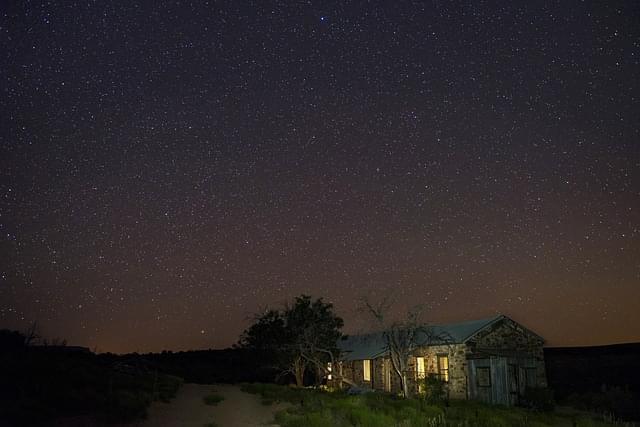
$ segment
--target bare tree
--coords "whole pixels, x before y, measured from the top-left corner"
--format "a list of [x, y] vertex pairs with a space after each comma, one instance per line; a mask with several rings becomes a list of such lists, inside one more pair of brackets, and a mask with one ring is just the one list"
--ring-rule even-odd
[[301, 334], [299, 342], [299, 350], [301, 355], [304, 360], [316, 368], [316, 377], [318, 385], [322, 379], [331, 375], [335, 378], [338, 387], [342, 387], [342, 382], [347, 381], [342, 374], [342, 366], [339, 362], [339, 350], [335, 344], [328, 346], [315, 331], [308, 329]]
[[411, 391], [408, 386], [409, 361], [418, 348], [436, 342], [449, 342], [449, 337], [444, 334], [435, 334], [432, 328], [427, 325], [422, 319], [423, 307], [417, 306], [409, 310], [402, 320], [392, 320], [390, 312], [392, 304], [388, 298], [375, 305], [370, 303], [367, 299], [363, 299], [364, 308], [372, 317], [382, 332], [385, 345], [392, 367], [400, 382], [403, 397], [407, 398], [411, 396]]
[[39, 329], [36, 321], [34, 321], [25, 332], [24, 334], [25, 338], [24, 342], [27, 347], [36, 343], [38, 339], [42, 338], [41, 337], [39, 333]]

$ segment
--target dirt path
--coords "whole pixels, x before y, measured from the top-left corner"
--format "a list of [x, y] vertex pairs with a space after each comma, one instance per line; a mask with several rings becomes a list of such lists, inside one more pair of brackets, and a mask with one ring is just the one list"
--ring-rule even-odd
[[[207, 385], [185, 384], [180, 390], [176, 398], [169, 403], [154, 402], [149, 409], [149, 419], [132, 425], [139, 427], [171, 427], [175, 426], [194, 427], [205, 427], [207, 423], [214, 422], [217, 427], [255, 427], [268, 425], [275, 426], [272, 422], [274, 414], [285, 406], [280, 405], [262, 406], [260, 397], [240, 391], [239, 386], [225, 385]], [[211, 392], [224, 396], [225, 400], [215, 406], [205, 405], [202, 398]]]

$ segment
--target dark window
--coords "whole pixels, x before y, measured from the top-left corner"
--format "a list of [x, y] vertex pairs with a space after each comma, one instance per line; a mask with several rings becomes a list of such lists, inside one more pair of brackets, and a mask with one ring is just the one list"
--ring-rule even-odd
[[519, 393], [518, 372], [519, 370], [517, 365], [509, 364], [507, 366], [509, 393]]
[[491, 374], [490, 367], [477, 367], [476, 370], [476, 378], [477, 386], [480, 387], [491, 387]]

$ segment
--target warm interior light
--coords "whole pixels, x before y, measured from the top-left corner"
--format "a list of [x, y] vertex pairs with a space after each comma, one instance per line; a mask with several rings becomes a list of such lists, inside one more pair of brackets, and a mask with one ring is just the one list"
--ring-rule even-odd
[[363, 360], [363, 377], [364, 381], [370, 381], [371, 379], [371, 361], [367, 359], [368, 360]]
[[417, 378], [425, 378], [426, 373], [425, 368], [425, 358], [423, 357], [416, 357], [416, 366]]

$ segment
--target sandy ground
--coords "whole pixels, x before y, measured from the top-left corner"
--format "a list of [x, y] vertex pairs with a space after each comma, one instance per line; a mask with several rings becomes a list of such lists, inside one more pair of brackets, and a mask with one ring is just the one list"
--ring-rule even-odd
[[[169, 403], [154, 402], [149, 409], [149, 419], [131, 425], [138, 427], [168, 427], [172, 426], [197, 427], [203, 427], [210, 422], [214, 422], [217, 427], [242, 427], [277, 426], [272, 423], [275, 412], [283, 408], [283, 405], [262, 406], [260, 397], [240, 391], [239, 386], [225, 385], [207, 385], [185, 384], [180, 390], [175, 398]], [[215, 406], [205, 405], [202, 398], [211, 392], [224, 396], [225, 400]]]

